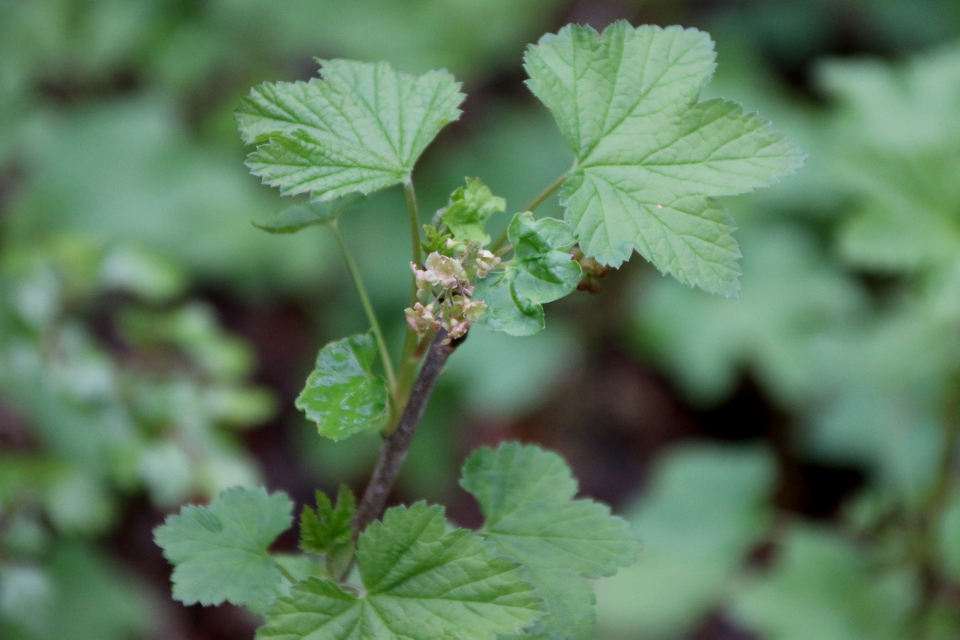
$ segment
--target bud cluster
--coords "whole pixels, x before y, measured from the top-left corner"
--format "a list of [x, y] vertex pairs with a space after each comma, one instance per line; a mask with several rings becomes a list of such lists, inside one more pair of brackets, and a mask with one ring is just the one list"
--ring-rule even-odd
[[447, 239], [442, 251], [433, 251], [428, 255], [422, 269], [411, 261], [410, 265], [416, 279], [418, 300], [413, 307], [404, 310], [409, 325], [421, 338], [429, 331], [437, 331], [442, 327], [446, 329], [451, 340], [465, 336], [472, 322], [478, 321], [487, 307], [483, 301], [474, 301], [470, 299], [474, 292], [472, 281], [476, 278], [483, 279], [500, 263], [500, 259], [488, 250], [480, 249], [478, 244], [471, 242], [457, 242]]
[[576, 289], [592, 293], [598, 293], [601, 287], [601, 280], [609, 274], [612, 269], [610, 266], [604, 265], [593, 258], [586, 256], [577, 245], [570, 252], [575, 260], [580, 264], [582, 272], [582, 277]]

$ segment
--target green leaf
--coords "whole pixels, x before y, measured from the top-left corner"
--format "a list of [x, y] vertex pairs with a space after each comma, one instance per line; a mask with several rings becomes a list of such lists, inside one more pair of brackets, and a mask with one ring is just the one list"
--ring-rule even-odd
[[485, 302], [489, 306], [479, 322], [489, 329], [517, 336], [531, 335], [543, 329], [545, 324], [542, 304], [554, 301], [567, 295], [575, 289], [582, 275], [579, 264], [566, 251], [577, 241], [566, 222], [549, 218], [534, 220], [530, 212], [517, 213], [508, 228], [508, 237], [516, 251], [516, 264], [507, 267], [504, 271], [491, 274], [476, 283], [474, 298]]
[[708, 291], [734, 296], [738, 290], [738, 247], [731, 234], [736, 225], [714, 197], [738, 194], [767, 185], [799, 168], [803, 157], [756, 114], [744, 114], [739, 104], [718, 99], [697, 103], [700, 90], [713, 72], [715, 55], [709, 35], [690, 28], [642, 26], [635, 29], [621, 20], [600, 34], [589, 27], [571, 25], [529, 47], [525, 60], [530, 88], [554, 114], [566, 142], [576, 155], [577, 164], [562, 188], [561, 199], [584, 253], [607, 265], [618, 266], [636, 250], [660, 270]]
[[295, 406], [306, 413], [308, 418], [317, 423], [320, 435], [335, 440], [339, 440], [369, 429], [376, 428], [387, 413], [388, 394], [386, 384], [382, 378], [371, 374], [371, 367], [378, 354], [373, 338], [368, 334], [361, 334], [333, 342], [322, 348], [318, 354], [315, 369], [309, 376], [305, 387], [295, 401]]
[[960, 205], [960, 134], [955, 96], [960, 89], [960, 47], [952, 46], [897, 65], [871, 60], [832, 61], [818, 68], [819, 83], [836, 102], [831, 115], [831, 178], [843, 189], [855, 196], [860, 204], [840, 230], [840, 246], [845, 259], [859, 266], [885, 273], [936, 271], [951, 268], [960, 250], [960, 231], [957, 224]]
[[772, 571], [749, 581], [737, 595], [732, 612], [739, 624], [771, 640], [858, 640], [864, 638], [887, 640], [901, 638], [917, 588], [905, 572], [883, 573], [871, 567], [869, 559], [862, 550], [831, 532], [807, 525], [785, 532], [780, 555]]
[[780, 402], [799, 406], [824, 390], [833, 394], [835, 381], [825, 382], [819, 355], [814, 351], [817, 343], [851, 322], [864, 307], [865, 299], [855, 280], [842, 270], [805, 230], [792, 225], [749, 222], [738, 233], [746, 254], [742, 262], [745, 291], [737, 301], [704, 295], [667, 279], [649, 279], [643, 282], [633, 302], [635, 337], [694, 401], [702, 405], [720, 402], [734, 392], [745, 368], [754, 373], [764, 392]]
[[479, 448], [464, 463], [461, 485], [478, 499], [486, 522], [480, 533], [495, 545], [499, 552], [523, 565], [527, 577], [537, 588], [548, 608], [548, 614], [532, 629], [534, 633], [544, 632], [555, 638], [589, 638], [594, 620], [592, 587], [583, 579], [613, 575], [619, 568], [635, 561], [638, 545], [625, 520], [611, 515], [607, 507], [589, 500], [572, 500], [578, 488], [569, 468], [560, 456], [534, 446], [506, 443], [497, 449]]
[[261, 609], [282, 593], [284, 579], [267, 550], [276, 537], [291, 525], [293, 504], [284, 493], [268, 494], [264, 488], [249, 489], [235, 488], [224, 491], [206, 507], [185, 506], [179, 515], [171, 515], [155, 532], [155, 541], [164, 551], [164, 555], [175, 567], [172, 578], [174, 598], [188, 604], [218, 605], [224, 602]]
[[454, 637], [464, 640], [487, 640], [495, 634], [517, 631], [542, 615], [542, 605], [530, 585], [522, 581], [516, 565], [504, 558], [491, 555], [482, 542], [466, 529], [449, 529], [441, 507], [418, 504], [388, 510], [381, 522], [375, 522], [360, 536], [357, 563], [366, 593], [360, 598], [330, 581], [314, 578], [295, 586], [290, 597], [279, 600], [267, 617], [267, 624], [257, 632], [257, 639], [299, 640], [402, 638], [421, 640]]
[[776, 465], [770, 451], [757, 447], [697, 443], [682, 445], [666, 452], [656, 463], [641, 500], [628, 517], [643, 544], [637, 563], [621, 571], [613, 578], [599, 582], [597, 590], [598, 636], [631, 638], [641, 628], [652, 638], [687, 638], [698, 623], [723, 599], [752, 549], [768, 530], [774, 511], [768, 506], [775, 479]]
[[576, 239], [567, 223], [551, 218], [545, 218], [535, 221], [531, 212], [525, 212], [515, 215], [508, 229], [508, 237], [515, 250], [518, 266], [527, 273], [529, 277], [547, 284], [559, 285], [553, 294], [555, 299], [565, 296], [575, 288], [581, 277], [581, 269], [567, 251], [576, 243]]
[[494, 196], [489, 188], [478, 179], [472, 178], [466, 178], [466, 188], [462, 187], [456, 190], [450, 198], [450, 202], [442, 214], [442, 219], [449, 227], [455, 239], [479, 243], [485, 245], [490, 242], [490, 237], [484, 231], [485, 222], [493, 213], [504, 212], [506, 208], [506, 201], [502, 198]]
[[273, 234], [291, 234], [306, 228], [313, 226], [326, 224], [352, 209], [359, 199], [352, 194], [329, 202], [313, 202], [284, 209], [272, 219], [263, 223], [253, 222], [255, 227]]
[[328, 497], [321, 491], [316, 492], [317, 511], [304, 506], [301, 516], [300, 530], [301, 534], [300, 547], [305, 552], [322, 554], [337, 547], [351, 542], [351, 529], [350, 522], [355, 512], [355, 497], [348, 487], [341, 485], [335, 508]]
[[316, 491], [316, 512], [305, 505], [301, 514], [299, 548], [305, 552], [325, 555], [327, 573], [334, 577], [339, 577], [349, 564], [354, 550], [351, 522], [355, 512], [355, 496], [348, 487], [341, 485], [335, 508], [329, 498], [321, 491]]
[[418, 76], [395, 71], [386, 63], [365, 63], [343, 60], [322, 61], [321, 79], [292, 83], [268, 83], [255, 87], [236, 112], [243, 142], [261, 144], [247, 159], [253, 174], [262, 177], [266, 184], [279, 187], [284, 195], [310, 193], [313, 200], [328, 200], [353, 192], [367, 193], [399, 183], [409, 178], [417, 159], [443, 126], [459, 117], [459, 106], [464, 97], [459, 91], [460, 86], [447, 71], [434, 71]]

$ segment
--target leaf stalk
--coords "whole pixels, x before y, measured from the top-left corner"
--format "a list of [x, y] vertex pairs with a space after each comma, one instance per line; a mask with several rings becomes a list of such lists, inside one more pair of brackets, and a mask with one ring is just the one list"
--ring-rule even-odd
[[[546, 187], [523, 208], [521, 212], [533, 211], [537, 208], [559, 189], [569, 176], [565, 173], [560, 176]], [[508, 234], [506, 229], [501, 235], [489, 248], [490, 252], [497, 253], [504, 245], [508, 239]]]
[[350, 274], [353, 280], [376, 341], [383, 366], [387, 382], [392, 398], [396, 401], [397, 383], [391, 359], [378, 321], [357, 265], [343, 237], [335, 220], [328, 224], [333, 233]]

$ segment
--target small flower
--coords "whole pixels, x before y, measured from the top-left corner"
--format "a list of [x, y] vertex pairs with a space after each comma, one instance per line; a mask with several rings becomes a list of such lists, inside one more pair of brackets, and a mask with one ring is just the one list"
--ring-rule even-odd
[[448, 340], [454, 340], [464, 336], [468, 331], [470, 327], [470, 322], [462, 322], [454, 325], [448, 329]]
[[471, 301], [464, 305], [463, 316], [468, 322], [474, 322], [478, 321], [487, 308], [487, 306], [484, 301]]
[[476, 259], [477, 277], [482, 279], [486, 277], [490, 271], [500, 264], [501, 259], [488, 250], [482, 249], [478, 253]]
[[436, 318], [433, 313], [433, 305], [431, 304], [424, 307], [421, 303], [417, 302], [413, 308], [408, 308], [404, 310], [408, 324], [412, 330], [416, 332], [421, 339], [429, 330], [438, 330], [442, 324]]

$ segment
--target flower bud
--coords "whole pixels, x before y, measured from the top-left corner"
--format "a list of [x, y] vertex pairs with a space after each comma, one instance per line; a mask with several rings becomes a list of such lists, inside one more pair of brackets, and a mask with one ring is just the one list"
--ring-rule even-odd
[[488, 250], [482, 249], [478, 252], [476, 260], [477, 272], [477, 277], [482, 279], [486, 277], [490, 271], [500, 264], [501, 259]]

